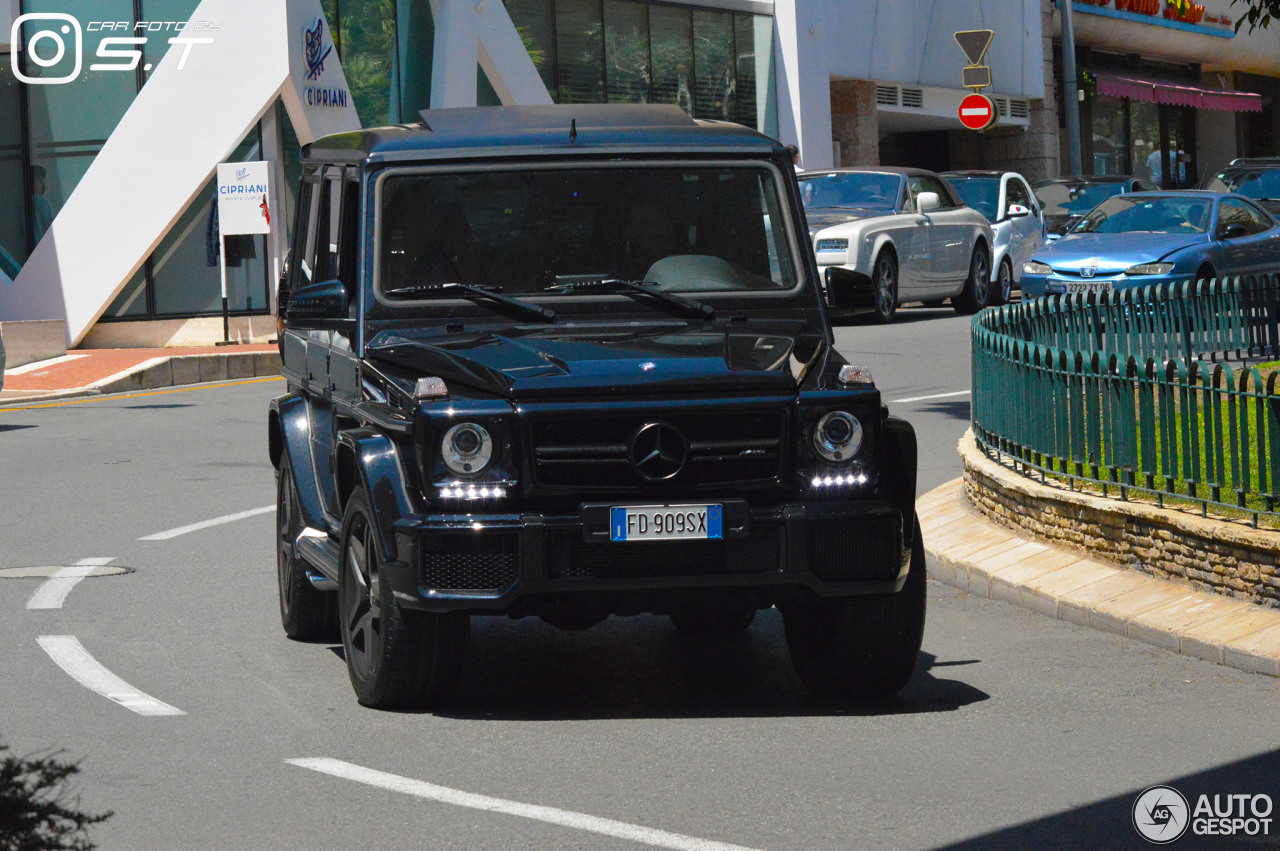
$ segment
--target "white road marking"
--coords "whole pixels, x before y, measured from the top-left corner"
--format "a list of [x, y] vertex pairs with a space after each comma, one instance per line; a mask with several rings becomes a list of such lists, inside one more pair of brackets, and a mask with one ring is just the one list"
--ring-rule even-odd
[[886, 404], [902, 404], [943, 398], [947, 398], [967, 395], [971, 394], [971, 390], [962, 390], [953, 392], [915, 397], [891, 400]]
[[25, 374], [82, 358], [88, 356], [84, 354], [69, 354], [49, 359], [30, 363], [4, 371], [4, 376], [12, 376]]
[[75, 636], [68, 635], [58, 636], [38, 636], [37, 642], [53, 660], [69, 675], [83, 686], [141, 715], [150, 716], [185, 715], [183, 711], [156, 699], [131, 686], [103, 666], [87, 652]]
[[72, 566], [62, 568], [40, 586], [25, 605], [28, 610], [59, 609], [74, 586], [92, 573], [95, 567], [107, 565], [115, 559], [109, 557], [82, 559]]
[[263, 507], [224, 516], [168, 530], [137, 539], [143, 541], [153, 541], [166, 540], [192, 532], [245, 519], [275, 511], [276, 505], [269, 505]]
[[526, 818], [677, 851], [754, 851], [742, 846], [687, 836], [551, 807], [523, 803], [470, 793], [391, 774], [333, 759], [321, 758], [285, 760], [289, 764], [392, 791], [453, 805]]

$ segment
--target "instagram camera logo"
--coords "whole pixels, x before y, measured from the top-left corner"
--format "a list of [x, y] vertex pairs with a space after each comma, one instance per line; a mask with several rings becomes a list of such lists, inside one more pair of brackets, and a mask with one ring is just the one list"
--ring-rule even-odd
[[[16, 78], [21, 82], [38, 85], [47, 85], [69, 83], [80, 75], [82, 67], [82, 31], [79, 22], [67, 13], [33, 13], [19, 16], [14, 22], [11, 32], [11, 68]], [[72, 36], [74, 43], [70, 48], [75, 64], [69, 75], [59, 77], [28, 76], [22, 72], [17, 55], [22, 25], [27, 22], [40, 24], [49, 27], [36, 31], [27, 41], [27, 60], [42, 68], [48, 68], [60, 63], [68, 52], [67, 36]], [[52, 42], [54, 51], [51, 57], [42, 57], [36, 48], [44, 42]]]

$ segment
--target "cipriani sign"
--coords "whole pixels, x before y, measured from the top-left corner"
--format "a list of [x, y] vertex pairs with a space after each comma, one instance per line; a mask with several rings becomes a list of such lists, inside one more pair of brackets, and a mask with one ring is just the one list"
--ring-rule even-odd
[[[303, 45], [303, 57], [306, 64], [306, 80], [311, 81], [319, 80], [324, 73], [326, 62], [333, 50], [333, 44], [326, 39], [324, 19], [318, 18], [312, 24], [304, 27], [302, 35]], [[346, 109], [350, 103], [349, 92], [343, 87], [308, 85], [303, 88], [303, 102], [312, 107]]]

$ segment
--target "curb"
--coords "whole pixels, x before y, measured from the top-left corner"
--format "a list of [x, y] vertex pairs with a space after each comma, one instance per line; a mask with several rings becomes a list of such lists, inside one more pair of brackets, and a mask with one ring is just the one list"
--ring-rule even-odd
[[1081, 553], [1039, 541], [996, 524], [969, 504], [961, 477], [939, 487], [917, 500], [926, 552], [932, 557], [931, 578], [977, 596], [1008, 601], [1047, 616], [1123, 636], [1191, 656], [1246, 671], [1280, 678], [1280, 611], [1160, 579], [1086, 557]]
[[0, 406], [150, 390], [170, 387], [280, 375], [282, 367], [280, 354], [276, 351], [263, 352], [234, 352], [211, 354], [160, 356], [144, 361], [123, 371], [78, 388], [30, 393], [24, 396], [16, 396], [0, 400]]

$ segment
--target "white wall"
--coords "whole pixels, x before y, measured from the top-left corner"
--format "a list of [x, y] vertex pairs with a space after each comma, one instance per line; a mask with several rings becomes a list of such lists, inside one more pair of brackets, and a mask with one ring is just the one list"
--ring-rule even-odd
[[0, 0], [0, 51], [8, 51], [10, 47], [10, 39], [12, 24], [19, 14], [19, 0]]
[[[0, 287], [0, 317], [10, 320], [66, 319], [69, 346], [77, 345], [227, 157], [263, 114], [281, 98], [303, 145], [324, 134], [359, 128], [353, 103], [342, 109], [307, 106], [305, 92], [308, 86], [348, 90], [336, 52], [331, 53], [317, 79], [308, 79], [303, 53], [303, 27], [323, 16], [318, 0], [290, 0], [267, 3], [256, 0], [202, 0], [192, 20], [234, 22], [215, 34], [212, 44], [193, 45], [185, 69], [177, 69], [183, 50], [171, 49], [160, 62], [42, 238], [11, 287]], [[272, 222], [283, 221], [283, 205], [275, 198]]]

